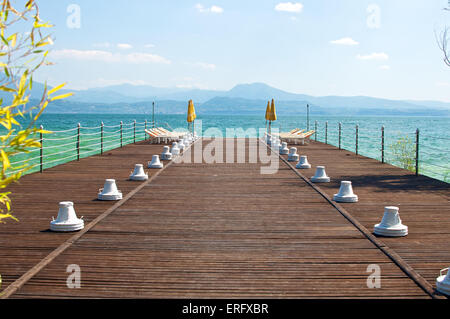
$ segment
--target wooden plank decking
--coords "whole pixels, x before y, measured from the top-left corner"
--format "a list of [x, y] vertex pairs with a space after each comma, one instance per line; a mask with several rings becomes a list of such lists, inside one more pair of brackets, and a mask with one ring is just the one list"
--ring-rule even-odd
[[307, 147], [298, 147], [299, 152], [308, 156], [309, 161], [314, 164], [312, 169], [299, 171], [306, 177], [314, 176], [314, 167], [322, 164], [326, 166], [327, 174], [332, 177], [331, 183], [320, 184], [320, 188], [331, 197], [336, 193], [342, 180], [352, 180], [354, 191], [359, 197], [359, 202], [354, 204], [340, 204], [353, 216], [368, 229], [372, 232], [374, 224], [379, 223], [383, 215], [383, 206], [398, 206], [402, 222], [409, 227], [409, 235], [402, 238], [380, 238], [381, 241], [394, 250], [412, 267], [433, 286], [439, 270], [450, 266], [450, 251], [447, 244], [450, 239], [450, 184], [424, 176], [417, 176], [413, 173], [376, 160], [357, 155], [348, 151], [340, 150], [333, 146], [313, 142]]
[[[48, 297], [53, 298], [88, 297], [139, 298], [372, 298], [430, 298], [427, 293], [321, 195], [297, 175], [291, 167], [281, 160], [276, 175], [260, 175], [261, 162], [251, 163], [173, 163], [146, 185], [126, 180], [135, 163], [144, 163], [161, 152], [162, 146], [143, 143], [112, 151], [105, 155], [87, 158], [24, 177], [20, 184], [12, 187], [15, 212], [21, 223], [0, 224], [0, 271], [5, 289], [75, 234], [48, 233], [50, 217], [56, 215], [58, 201], [73, 200], [77, 214], [84, 217], [86, 225], [109, 209], [108, 215], [76, 240], [22, 285], [11, 297], [16, 298]], [[449, 267], [450, 253], [444, 247], [450, 238], [449, 186], [424, 177], [418, 178], [400, 169], [365, 158], [319, 143], [299, 148], [301, 154], [307, 154], [312, 165], [325, 164], [333, 183], [318, 185], [327, 194], [336, 193], [339, 186], [337, 181], [345, 178], [353, 181], [355, 191], [360, 197], [360, 203], [343, 205], [350, 214], [370, 230], [381, 219], [384, 205], [399, 205], [402, 219], [410, 228], [410, 236], [398, 239], [380, 238], [432, 286], [440, 268]], [[96, 194], [106, 178], [115, 178], [125, 196], [139, 185], [144, 186], [115, 210], [110, 209], [116, 203], [96, 201]], [[81, 269], [81, 289], [69, 289], [66, 285], [66, 266], [77, 263]], [[378, 264], [381, 268], [381, 288], [369, 289], [366, 284], [369, 264]], [[256, 144], [245, 143], [247, 155]], [[303, 174], [309, 177], [313, 175], [312, 169]], [[422, 185], [416, 190], [412, 185]]]

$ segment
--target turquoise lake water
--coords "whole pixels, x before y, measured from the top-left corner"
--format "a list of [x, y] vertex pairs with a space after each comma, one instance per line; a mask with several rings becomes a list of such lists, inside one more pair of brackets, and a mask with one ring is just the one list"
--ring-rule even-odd
[[[359, 125], [358, 144], [359, 154], [381, 160], [381, 127], [385, 126], [385, 157], [388, 162], [401, 167], [401, 163], [393, 153], [392, 145], [400, 138], [407, 137], [410, 141], [409, 147], [415, 152], [416, 129], [420, 129], [419, 144], [420, 173], [438, 179], [450, 182], [450, 118], [429, 117], [365, 116], [310, 116], [310, 129], [314, 129], [317, 120], [317, 140], [324, 142], [325, 138], [325, 122], [328, 121], [327, 143], [338, 146], [338, 124], [342, 122], [341, 147], [355, 153], [355, 126]], [[120, 146], [120, 121], [123, 121], [122, 134], [122, 141], [123, 145], [134, 142], [134, 120], [136, 120], [136, 141], [142, 140], [145, 136], [144, 132], [145, 120], [149, 121], [147, 127], [151, 127], [152, 114], [145, 114], [141, 115], [117, 114], [112, 115], [98, 114], [44, 114], [37, 123], [56, 133], [44, 136], [44, 152], [43, 156], [44, 168], [51, 167], [77, 158], [76, 146], [77, 142], [77, 124], [81, 123], [80, 152], [80, 158], [100, 153], [101, 122], [104, 122], [104, 151], [115, 148]], [[243, 129], [237, 132], [237, 137], [244, 137], [243, 131], [247, 133], [249, 137], [256, 137], [259, 129], [264, 129], [266, 124], [262, 116], [234, 116], [210, 115], [204, 116], [198, 115], [196, 122], [196, 131], [198, 135], [209, 136], [221, 133], [225, 138], [226, 128]], [[288, 131], [294, 128], [307, 129], [306, 116], [287, 116], [279, 115], [277, 121], [273, 123], [273, 128], [282, 131]], [[164, 127], [166, 122], [171, 129], [179, 130], [187, 128], [186, 115], [170, 115], [156, 114], [157, 124]], [[40, 150], [33, 150], [30, 154], [14, 156], [11, 161], [20, 164], [27, 159], [34, 167], [30, 172], [39, 171]]]

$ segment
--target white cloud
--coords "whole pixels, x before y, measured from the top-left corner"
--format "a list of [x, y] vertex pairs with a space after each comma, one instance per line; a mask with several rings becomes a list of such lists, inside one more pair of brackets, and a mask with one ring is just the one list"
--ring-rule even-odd
[[111, 63], [111, 62], [142, 63], [155, 63], [170, 64], [171, 61], [163, 57], [154, 54], [142, 53], [132, 53], [128, 54], [114, 53], [98, 50], [82, 50], [65, 49], [61, 50], [56, 50], [51, 53], [52, 57], [62, 59], [71, 59], [89, 61], [99, 61]]
[[379, 67], [381, 68], [379, 69], [386, 70], [390, 70], [390, 66], [388, 65], [383, 65]]
[[93, 46], [99, 48], [108, 48], [112, 45], [108, 42], [104, 42], [102, 43], [94, 43]]
[[154, 54], [142, 53], [130, 53], [132, 54], [128, 54], [125, 56], [125, 60], [131, 63], [156, 63], [169, 64], [172, 62], [167, 59], [163, 57]]
[[62, 50], [56, 50], [49, 53], [55, 58], [60, 58], [65, 59], [69, 58], [79, 60], [92, 60], [112, 62], [117, 62], [117, 60], [111, 52], [96, 50], [80, 50], [64, 49]]
[[210, 9], [211, 12], [216, 13], [223, 13], [224, 9], [223, 11], [223, 8], [213, 5]]
[[389, 56], [385, 53], [373, 53], [366, 55], [362, 55], [358, 54], [357, 57], [357, 59], [362, 60], [388, 60], [389, 58]]
[[275, 10], [278, 11], [283, 11], [288, 12], [299, 13], [301, 12], [303, 8], [303, 4], [299, 3], [286, 2], [282, 3], [278, 3], [275, 7]]
[[201, 68], [213, 71], [216, 69], [216, 65], [215, 64], [200, 62], [196, 62], [198, 63], [194, 63], [194, 66], [201, 67]]
[[342, 45], [352, 46], [357, 45], [360, 43], [356, 41], [349, 37], [345, 37], [337, 40], [330, 41], [331, 44]]
[[220, 14], [224, 12], [224, 9], [221, 7], [214, 5], [213, 4], [210, 8], [206, 8], [201, 4], [199, 3], [195, 5], [195, 7], [199, 12], [204, 13], [213, 13]]
[[103, 42], [101, 43], [95, 43], [94, 42], [93, 47], [98, 48], [111, 48], [115, 46], [120, 49], [130, 49], [134, 47], [130, 44], [122, 43], [116, 44], [112, 44], [108, 42]]
[[195, 5], [195, 7], [198, 11], [203, 13], [204, 12], [207, 10], [202, 6], [204, 5], [202, 5], [198, 3], [198, 4]]
[[202, 6], [204, 5], [198, 3], [198, 4], [195, 5], [195, 8], [200, 12], [205, 12], [206, 9]]
[[197, 83], [195, 84], [177, 84], [176, 86], [177, 88], [188, 89], [200, 89], [204, 90], [209, 89], [209, 87], [205, 85]]
[[133, 48], [133, 46], [129, 44], [124, 43], [120, 43], [116, 45], [118, 46], [117, 47], [120, 49], [129, 49]]

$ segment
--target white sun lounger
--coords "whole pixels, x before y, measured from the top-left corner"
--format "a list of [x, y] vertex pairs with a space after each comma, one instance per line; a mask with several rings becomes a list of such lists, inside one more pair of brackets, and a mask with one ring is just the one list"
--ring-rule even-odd
[[166, 144], [177, 140], [184, 137], [187, 133], [186, 132], [182, 132], [170, 131], [166, 129], [159, 127], [155, 128], [145, 130], [146, 134], [150, 135], [150, 139], [151, 143], [155, 143], [160, 144], [161, 142], [166, 143]]
[[305, 133], [301, 132], [290, 134], [284, 136], [280, 136], [280, 138], [281, 140], [290, 144], [299, 144], [304, 145], [305, 143], [307, 144], [309, 139], [315, 132], [316, 131], [312, 130]]

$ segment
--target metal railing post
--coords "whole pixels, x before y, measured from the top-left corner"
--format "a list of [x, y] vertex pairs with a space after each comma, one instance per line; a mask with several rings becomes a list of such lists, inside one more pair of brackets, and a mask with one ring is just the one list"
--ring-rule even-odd
[[382, 163], [385, 163], [384, 149], [385, 143], [385, 134], [384, 130], [385, 130], [384, 126], [382, 126], [381, 131], [381, 157]]
[[359, 127], [360, 126], [356, 125], [356, 142], [355, 140], [356, 144], [355, 146], [356, 154], [357, 156], [358, 154], [358, 141], [359, 131]]
[[155, 128], [155, 103], [153, 100], [152, 104], [153, 108], [152, 119], [153, 124], [153, 128]]
[[103, 153], [103, 147], [104, 131], [104, 124], [105, 123], [101, 122], [101, 156]]
[[123, 123], [121, 120], [120, 125], [120, 146], [122, 149], [123, 143]]
[[341, 122], [339, 122], [339, 149], [341, 149], [341, 136], [342, 126]]
[[81, 125], [82, 124], [78, 123], [77, 144], [76, 142], [77, 152], [77, 161], [81, 160], [80, 159], [80, 133]]
[[317, 121], [315, 121], [315, 141], [317, 141], [317, 125], [318, 125]]
[[419, 130], [417, 127], [416, 134], [416, 160], [415, 175], [418, 176], [419, 174]]
[[147, 130], [147, 120], [145, 120], [144, 136], [144, 139], [147, 140], [147, 135], [145, 131]]
[[136, 142], [136, 120], [134, 120], [134, 145]]
[[325, 124], [325, 144], [329, 144], [327, 143], [328, 129], [328, 121], [326, 121]]
[[307, 104], [307, 131], [309, 131], [309, 126], [310, 128], [309, 123], [309, 104]]
[[[44, 172], [43, 171], [43, 134], [44, 133], [40, 132], [40, 145], [41, 143], [40, 148], [40, 173]], [[42, 126], [41, 124], [40, 129], [43, 130], [43, 125]]]

